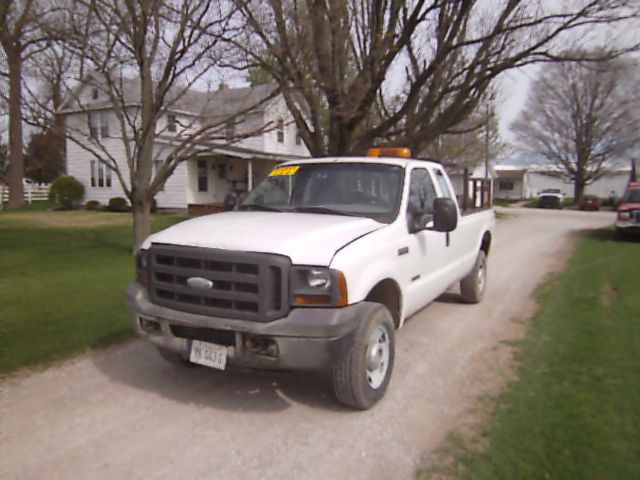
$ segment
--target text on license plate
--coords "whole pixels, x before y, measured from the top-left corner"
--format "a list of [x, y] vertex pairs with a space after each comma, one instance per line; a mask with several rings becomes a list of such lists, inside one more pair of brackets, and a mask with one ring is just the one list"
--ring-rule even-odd
[[226, 365], [227, 347], [197, 340], [193, 340], [192, 342], [190, 354], [190, 362], [217, 369], [224, 370]]

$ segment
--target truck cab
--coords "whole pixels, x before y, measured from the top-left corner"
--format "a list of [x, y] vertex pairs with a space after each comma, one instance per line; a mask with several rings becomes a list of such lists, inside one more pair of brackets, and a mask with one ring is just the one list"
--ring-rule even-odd
[[449, 178], [438, 162], [388, 156], [308, 159], [279, 165], [232, 211], [189, 220], [149, 237], [136, 255], [138, 278], [129, 285], [127, 292], [132, 329], [158, 347], [163, 357], [175, 363], [196, 363], [219, 369], [234, 366], [263, 369], [330, 370], [335, 396], [344, 405], [362, 409], [370, 408], [384, 395], [391, 377], [395, 352], [395, 332], [410, 317], [459, 281], [462, 301], [473, 303], [481, 301], [486, 287], [486, 258], [489, 253], [495, 216], [491, 209], [470, 213], [460, 212]]

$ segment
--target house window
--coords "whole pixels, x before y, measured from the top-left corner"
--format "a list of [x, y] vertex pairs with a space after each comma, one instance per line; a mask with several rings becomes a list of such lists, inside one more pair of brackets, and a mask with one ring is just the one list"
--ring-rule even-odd
[[92, 97], [95, 101], [96, 100], [99, 98], [99, 92], [97, 88], [94, 88], [92, 92]]
[[101, 162], [94, 160], [90, 160], [91, 187], [103, 187], [110, 188], [112, 185], [112, 174], [111, 170], [108, 166]]
[[296, 131], [295, 144], [297, 145], [301, 145], [302, 143], [302, 139], [299, 127], [296, 127]]
[[99, 125], [100, 119], [98, 113], [93, 112], [88, 114], [88, 121], [90, 136], [91, 138], [98, 139], [99, 137]]
[[281, 118], [277, 120], [277, 139], [278, 143], [284, 143], [284, 122]]
[[501, 190], [510, 191], [514, 190], [514, 182], [512, 181], [500, 181], [498, 185], [500, 191]]
[[90, 137], [94, 139], [103, 138], [109, 138], [109, 112], [90, 112], [88, 115], [88, 122]]
[[197, 160], [197, 172], [198, 192], [208, 192], [208, 178], [207, 161], [203, 160]]
[[102, 112], [101, 117], [101, 135], [104, 139], [109, 137], [109, 112]]
[[168, 114], [170, 115], [167, 115], [167, 128], [168, 132], [173, 132], [174, 134], [177, 130], [177, 119], [176, 115], [172, 114]]
[[226, 180], [227, 178], [227, 168], [228, 168], [226, 163], [219, 163], [215, 166], [217, 166], [218, 174], [218, 178], [222, 180]]
[[235, 135], [235, 126], [234, 122], [231, 120], [226, 122], [225, 127], [225, 136], [227, 141], [231, 141], [234, 139]]
[[96, 163], [98, 163], [94, 160], [91, 160], [90, 163], [91, 186], [92, 187], [96, 187], [97, 183], [96, 181], [97, 175]]

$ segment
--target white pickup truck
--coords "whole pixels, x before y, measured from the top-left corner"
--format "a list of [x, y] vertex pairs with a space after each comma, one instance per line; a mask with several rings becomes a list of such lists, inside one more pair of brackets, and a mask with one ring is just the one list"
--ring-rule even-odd
[[330, 370], [336, 399], [347, 406], [369, 409], [386, 393], [394, 362], [394, 333], [407, 319], [459, 281], [462, 301], [472, 303], [481, 301], [486, 285], [486, 259], [491, 246], [495, 215], [491, 209], [461, 215], [447, 174], [438, 162], [390, 157], [317, 158], [280, 164], [232, 211], [188, 220], [149, 237], [137, 253], [137, 279], [127, 287], [129, 313], [133, 329], [156, 346], [163, 357], [174, 363], [197, 363], [220, 369], [230, 366], [259, 369]]

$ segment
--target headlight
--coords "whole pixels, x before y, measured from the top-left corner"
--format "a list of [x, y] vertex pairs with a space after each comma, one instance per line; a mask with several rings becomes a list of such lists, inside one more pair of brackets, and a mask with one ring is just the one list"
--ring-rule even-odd
[[144, 285], [148, 285], [148, 251], [142, 249], [137, 252], [136, 257], [136, 266], [137, 280]]
[[322, 288], [326, 289], [330, 287], [331, 283], [330, 273], [328, 270], [312, 269], [308, 273], [307, 278], [307, 282], [309, 287], [314, 288]]
[[346, 280], [344, 274], [340, 271], [323, 267], [293, 267], [291, 271], [291, 304], [295, 306], [316, 306], [341, 307], [348, 305], [348, 300]]
[[618, 220], [623, 221], [630, 221], [631, 219], [631, 213], [628, 211], [622, 211], [618, 213]]

